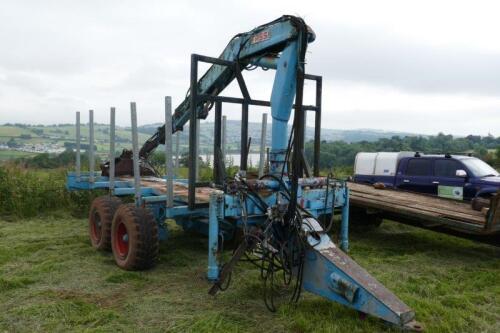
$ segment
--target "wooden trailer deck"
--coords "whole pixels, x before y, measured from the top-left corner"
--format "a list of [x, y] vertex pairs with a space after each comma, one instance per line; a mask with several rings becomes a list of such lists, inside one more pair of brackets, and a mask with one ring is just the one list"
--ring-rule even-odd
[[500, 240], [500, 201], [498, 195], [491, 200], [490, 208], [479, 211], [473, 210], [469, 202], [458, 201], [420, 194], [389, 189], [377, 189], [370, 185], [366, 185], [349, 182], [348, 186], [350, 190], [350, 206], [367, 209], [369, 213], [380, 214], [381, 216], [430, 228], [443, 228], [467, 234], [478, 235], [496, 235]]
[[[141, 187], [147, 187], [152, 188], [156, 195], [165, 195], [167, 190], [166, 186], [166, 182], [164, 178], [150, 177], [141, 177]], [[208, 204], [210, 195], [215, 189], [208, 187], [196, 187], [196, 204]], [[181, 200], [187, 202], [188, 198], [188, 188], [187, 184], [180, 182], [174, 181], [174, 196], [177, 200]], [[133, 187], [133, 177], [119, 177], [118, 180], [129, 181], [131, 185]]]

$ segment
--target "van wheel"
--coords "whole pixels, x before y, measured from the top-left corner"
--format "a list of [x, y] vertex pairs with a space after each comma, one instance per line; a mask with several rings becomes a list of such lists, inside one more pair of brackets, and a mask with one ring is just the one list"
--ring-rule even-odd
[[126, 204], [120, 206], [116, 212], [112, 223], [111, 234], [111, 239], [112, 249], [116, 264], [121, 268], [127, 270], [143, 270], [153, 267], [156, 263], [158, 256], [159, 249], [158, 226], [152, 214], [147, 208], [137, 207], [133, 204]]
[[491, 196], [489, 195], [486, 196], [476, 197], [471, 200], [471, 206], [473, 210], [480, 211], [483, 209], [481, 208], [486, 208], [490, 207]]
[[102, 196], [94, 199], [91, 205], [88, 222], [89, 228], [89, 237], [94, 248], [98, 250], [109, 251], [111, 248], [111, 226], [114, 215], [117, 209], [121, 205], [121, 201], [118, 197]]

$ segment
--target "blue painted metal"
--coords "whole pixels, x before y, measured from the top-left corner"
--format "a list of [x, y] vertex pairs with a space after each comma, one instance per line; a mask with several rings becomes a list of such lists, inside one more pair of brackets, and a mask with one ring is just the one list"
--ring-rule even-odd
[[[413, 324], [414, 313], [365, 271], [334, 245], [327, 234], [321, 233], [319, 242], [313, 236], [307, 236], [311, 247], [306, 252], [303, 286], [305, 290], [360, 311], [371, 314], [402, 327]], [[208, 236], [208, 263], [207, 278], [212, 281], [217, 281], [220, 269], [217, 257], [220, 235], [226, 240], [230, 240], [236, 229], [243, 226], [241, 203], [238, 195], [225, 193], [215, 190], [210, 197], [209, 207], [200, 207], [192, 210], [177, 197], [173, 208], [166, 208], [165, 196], [156, 192], [150, 188], [141, 188], [142, 202], [151, 210], [158, 224], [160, 240], [165, 240], [169, 234], [164, 220], [173, 219], [186, 230], [192, 230]], [[342, 246], [348, 246], [348, 190], [344, 182], [332, 181], [328, 195], [324, 186], [326, 178], [301, 179], [298, 194], [298, 204], [316, 217], [335, 208], [342, 209], [342, 226], [341, 241]], [[88, 175], [83, 174], [80, 183], [76, 179], [76, 174], [70, 173], [67, 179], [67, 187], [71, 190], [105, 188], [110, 185], [107, 177], [98, 176], [95, 183], [89, 184]], [[264, 223], [267, 218], [266, 212], [261, 211], [253, 202], [247, 201], [248, 225], [258, 225]], [[116, 181], [114, 194], [120, 196], [132, 196], [134, 192], [133, 183], [126, 181]], [[254, 184], [257, 189], [264, 189], [276, 191], [282, 186], [277, 181], [263, 180]], [[312, 218], [307, 218], [306, 226], [314, 226], [316, 231], [320, 230], [318, 222]], [[270, 206], [276, 199], [276, 193], [262, 198]], [[289, 187], [289, 181], [284, 181], [285, 186]]]
[[[311, 247], [306, 252], [306, 257], [303, 280], [303, 289], [364, 313], [370, 314], [402, 328], [418, 329], [418, 324], [414, 321], [415, 313], [405, 304], [342, 251], [336, 247], [327, 235], [322, 234], [319, 242], [313, 235], [308, 235], [307, 240]], [[322, 229], [316, 220], [308, 218], [302, 228], [307, 233], [314, 231], [319, 233]]]
[[298, 43], [295, 41], [289, 43], [282, 53], [278, 60], [275, 78], [271, 96], [271, 114], [273, 119], [272, 126], [271, 154], [273, 157], [273, 162], [271, 168], [271, 173], [277, 175], [281, 174], [283, 168], [285, 155], [288, 141], [288, 123], [295, 95], [296, 88], [296, 84], [298, 53]]
[[348, 233], [349, 221], [349, 190], [347, 187], [344, 193], [345, 201], [343, 206], [342, 207], [341, 233], [340, 234], [340, 247], [343, 251], [347, 252], [349, 249]]
[[[290, 21], [282, 20], [233, 39], [219, 58], [227, 60], [239, 59], [243, 63], [248, 62], [277, 69], [271, 98], [272, 130], [272, 148], [270, 153], [271, 173], [282, 180], [264, 179], [249, 183], [255, 191], [264, 190], [266, 194], [259, 197], [270, 207], [275, 204], [279, 195], [281, 202], [286, 204], [286, 197], [279, 193], [286, 188], [288, 192], [292, 186], [286, 175], [281, 176], [285, 161], [285, 153], [288, 145], [287, 128], [295, 95], [298, 54], [297, 30]], [[414, 313], [344, 253], [336, 247], [314, 217], [306, 217], [302, 227], [310, 246], [306, 251], [303, 284], [304, 289], [357, 310], [376, 316], [402, 327], [412, 323]], [[164, 195], [151, 188], [145, 187], [140, 190], [140, 201], [152, 211], [160, 229], [160, 238], [165, 239], [168, 234], [164, 219], [173, 219], [186, 230], [194, 230], [208, 236], [208, 263], [207, 278], [212, 281], [218, 281], [220, 268], [217, 258], [220, 236], [229, 240], [236, 230], [244, 225], [263, 225], [268, 219], [268, 213], [251, 200], [245, 201], [246, 220], [242, 218], [243, 203], [239, 194], [213, 190], [208, 206], [189, 207], [181, 198], [174, 198], [174, 207], [167, 208]], [[348, 215], [349, 193], [345, 182], [318, 177], [301, 179], [297, 191], [297, 204], [316, 218], [335, 209], [342, 209], [341, 247], [348, 249]], [[198, 94], [219, 94], [234, 78], [234, 69], [221, 65], [213, 65], [198, 82]], [[74, 174], [69, 174], [67, 184], [69, 190], [106, 188], [110, 184], [106, 177], [97, 176], [96, 182], [90, 185], [84, 174], [78, 182]], [[173, 129], [181, 129], [189, 118], [190, 100], [189, 96], [176, 110], [173, 120]], [[133, 182], [115, 181], [114, 196], [134, 195]], [[282, 48], [281, 56], [274, 59], [254, 59], [260, 51], [273, 50], [278, 46]], [[202, 117], [204, 112], [201, 101], [196, 112]], [[256, 43], [251, 42], [256, 33], [263, 39]], [[309, 33], [309, 42], [315, 39], [314, 33]]]
[[207, 276], [208, 280], [213, 281], [217, 281], [219, 276], [219, 264], [217, 258], [218, 251], [219, 245], [219, 222], [223, 217], [223, 206], [224, 192], [216, 190], [210, 194], [209, 213], [209, 230], [208, 235], [209, 239], [208, 244], [208, 269]]
[[[249, 32], [240, 34], [231, 40], [223, 51], [219, 58], [226, 61], [233, 61], [237, 60], [243, 65], [257, 62], [259, 58], [263, 58], [278, 49], [284, 49], [291, 43], [295, 43], [298, 32], [290, 17], [285, 16], [269, 24], [256, 28]], [[198, 82], [198, 94], [219, 94], [227, 86], [231, 83], [234, 78], [234, 69], [225, 65], [215, 64], [208, 69]], [[182, 129], [189, 119], [190, 115], [190, 95], [188, 95], [184, 101], [175, 109], [172, 126], [174, 130]], [[199, 118], [205, 118], [206, 114], [202, 102], [197, 105], [197, 113]], [[314, 41], [315, 37], [314, 33], [311, 29], [308, 33], [308, 43]], [[264, 65], [268, 65], [271, 67], [263, 66], [267, 68], [273, 67], [271, 64], [277, 61], [268, 59]], [[296, 66], [288, 66], [290, 70], [296, 71]], [[287, 112], [283, 108], [281, 112]], [[257, 36], [258, 40], [253, 39]]]

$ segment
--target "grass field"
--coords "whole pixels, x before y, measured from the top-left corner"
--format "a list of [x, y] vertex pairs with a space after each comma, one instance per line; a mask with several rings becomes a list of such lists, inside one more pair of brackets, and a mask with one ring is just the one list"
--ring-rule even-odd
[[[0, 125], [0, 143], [6, 143], [12, 138], [19, 144], [27, 145], [32, 144], [47, 143], [58, 144], [63, 147], [65, 142], [75, 142], [75, 126], [71, 125], [51, 126], [39, 127], [41, 126], [35, 126], [23, 128], [15, 126]], [[108, 130], [110, 126], [99, 124], [95, 124], [95, 143], [98, 153], [104, 153], [108, 152], [109, 146], [109, 133], [105, 131]], [[131, 139], [131, 132], [119, 126], [116, 130], [116, 137], [127, 140]], [[87, 143], [89, 132], [87, 125], [82, 124], [81, 133], [83, 143]], [[124, 148], [130, 148], [132, 142], [123, 142], [117, 141], [115, 149], [120, 150]], [[151, 136], [148, 134], [139, 132], [139, 142], [142, 143]], [[43, 134], [39, 135], [32, 130], [42, 130]], [[30, 135], [32, 138], [21, 138], [20, 135]], [[2, 160], [2, 156], [0, 153], [0, 160]], [[15, 158], [19, 156], [13, 156], [10, 158]], [[42, 137], [44, 135], [49, 137]]]
[[31, 157], [35, 155], [37, 154], [35, 153], [25, 152], [21, 151], [5, 150], [0, 150], [0, 162], [23, 157]]
[[[185, 233], [174, 226], [168, 241], [162, 245], [160, 261], [154, 269], [144, 272], [125, 272], [115, 266], [110, 254], [94, 252], [90, 247], [86, 232], [86, 219], [78, 219], [65, 212], [57, 212], [45, 217], [8, 222], [0, 219], [0, 331], [16, 332], [49, 331], [126, 331], [223, 332], [367, 332], [394, 331], [373, 319], [359, 320], [357, 313], [309, 294], [304, 294], [297, 306], [282, 305], [276, 314], [268, 312], [262, 302], [262, 290], [257, 271], [249, 266], [239, 266], [234, 276], [230, 289], [214, 298], [207, 295], [209, 285], [204, 279], [206, 264], [206, 238]], [[385, 221], [381, 228], [368, 234], [355, 233], [351, 235], [351, 255], [361, 264], [417, 312], [418, 320], [426, 326], [428, 332], [500, 332], [500, 249]]]

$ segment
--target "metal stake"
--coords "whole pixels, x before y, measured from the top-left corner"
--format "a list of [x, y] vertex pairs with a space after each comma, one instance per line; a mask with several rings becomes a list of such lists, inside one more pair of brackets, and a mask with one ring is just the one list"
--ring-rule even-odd
[[88, 150], [89, 160], [89, 181], [90, 183], [94, 183], [94, 166], [95, 162], [94, 157], [94, 129], [93, 114], [93, 110], [89, 110], [89, 146]]
[[198, 181], [200, 176], [200, 165], [199, 161], [200, 149], [200, 119], [197, 118], [196, 123], [196, 157], [195, 161], [196, 169], [196, 181]]
[[320, 171], [319, 164], [320, 160], [321, 128], [321, 116], [322, 94], [322, 78], [318, 76], [316, 83], [316, 102], [315, 123], [314, 143], [313, 168], [314, 176], [318, 178]]
[[222, 158], [224, 161], [225, 163], [226, 159], [226, 147], [227, 135], [226, 128], [227, 118], [226, 116], [222, 116], [222, 143], [221, 148], [222, 154]]
[[138, 134], [137, 131], [137, 118], [136, 105], [135, 101], [130, 103], [131, 109], [131, 117], [132, 135], [133, 157], [133, 167], [134, 179], [135, 199], [135, 203], [138, 208], [141, 203], [140, 173], [139, 162]]
[[222, 174], [222, 166], [226, 163], [221, 163], [221, 134], [222, 112], [222, 102], [215, 102], [215, 108], [214, 131], [214, 136], [213, 159], [213, 177], [215, 184], [222, 185], [223, 181], [224, 181], [221, 176]]
[[266, 158], [265, 167], [266, 173], [269, 173], [270, 171], [270, 147], [267, 147], [266, 150]]
[[260, 152], [259, 161], [259, 178], [263, 176], [264, 174], [265, 154], [266, 141], [266, 137], [267, 133], [266, 134], [267, 128], [267, 113], [262, 114], [262, 123], [261, 138], [260, 149], [259, 154]]
[[81, 158], [80, 153], [81, 155], [80, 148], [80, 142], [81, 138], [80, 133], [80, 112], [76, 112], [76, 178], [77, 182], [79, 182], [81, 178]]
[[188, 170], [188, 205], [190, 210], [195, 209], [195, 201], [196, 171], [197, 149], [196, 151], [197, 118], [196, 109], [197, 101], [197, 94], [198, 60], [196, 55], [192, 53], [191, 57], [190, 90], [190, 109], [189, 132], [189, 147]]
[[172, 154], [172, 116], [171, 111], [172, 105], [170, 96], [166, 96], [165, 99], [165, 147], [166, 169], [166, 198], [167, 196], [166, 203], [167, 208], [173, 208], [173, 180], [174, 174]]
[[111, 107], [110, 110], [110, 142], [109, 159], [110, 163], [109, 168], [109, 186], [110, 194], [112, 194], [114, 189], [115, 183], [115, 107]]
[[242, 108], [241, 132], [241, 147], [240, 166], [239, 170], [247, 170], [248, 150], [248, 119], [249, 107], [248, 103], [243, 103]]
[[179, 171], [180, 155], [180, 132], [179, 130], [176, 134], [176, 140], [175, 147], [176, 145], [175, 152], [176, 157], [175, 162], [175, 175], [178, 179], [179, 175]]

